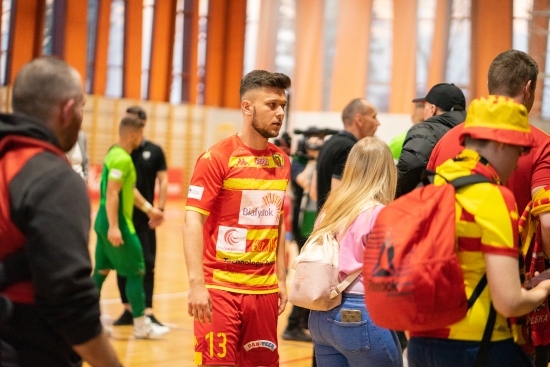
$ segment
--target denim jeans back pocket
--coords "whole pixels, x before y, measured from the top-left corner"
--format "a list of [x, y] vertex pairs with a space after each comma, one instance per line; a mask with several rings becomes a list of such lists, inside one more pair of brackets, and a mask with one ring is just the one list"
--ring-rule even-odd
[[370, 344], [368, 332], [368, 321], [364, 320], [359, 322], [347, 322], [343, 323], [331, 318], [326, 319], [331, 325], [331, 332], [336, 348], [340, 348], [343, 350], [361, 352], [370, 350]]

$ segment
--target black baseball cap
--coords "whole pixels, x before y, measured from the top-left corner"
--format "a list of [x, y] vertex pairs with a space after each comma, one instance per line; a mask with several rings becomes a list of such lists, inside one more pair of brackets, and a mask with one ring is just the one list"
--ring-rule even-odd
[[459, 105], [463, 108], [460, 110], [465, 110], [466, 106], [465, 96], [464, 95], [460, 88], [451, 83], [441, 83], [432, 87], [428, 93], [425, 97], [416, 98], [411, 101], [415, 103], [418, 102], [428, 102], [432, 104], [445, 111], [451, 111], [455, 105]]

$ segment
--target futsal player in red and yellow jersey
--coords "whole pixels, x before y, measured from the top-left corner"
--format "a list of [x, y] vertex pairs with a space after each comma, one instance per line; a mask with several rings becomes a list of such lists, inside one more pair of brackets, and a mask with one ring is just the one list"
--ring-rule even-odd
[[290, 160], [283, 151], [267, 140], [279, 135], [287, 102], [285, 91], [292, 83], [286, 75], [254, 69], [241, 80], [240, 94], [243, 117], [242, 131], [213, 145], [197, 159], [187, 198], [183, 242], [189, 281], [188, 312], [194, 319], [195, 353], [194, 362], [199, 365], [218, 366], [278, 366], [277, 317], [284, 309], [287, 301], [283, 209], [284, 194], [290, 177]]
[[460, 188], [456, 193], [456, 251], [463, 270], [466, 294], [469, 298], [485, 273], [488, 283], [463, 320], [442, 329], [411, 333], [408, 349], [409, 367], [420, 367], [473, 366], [478, 354], [491, 307], [496, 310], [496, 321], [490, 331], [490, 344], [483, 366], [492, 367], [510, 367], [531, 366], [531, 362], [513, 341], [507, 318], [525, 315], [543, 302], [550, 292], [550, 281], [546, 280], [531, 290], [521, 288], [518, 263], [518, 212], [512, 191], [502, 185], [515, 170], [520, 156], [529, 152], [535, 141], [529, 125], [526, 107], [509, 98], [500, 96], [491, 96], [474, 100], [469, 106], [460, 141], [466, 148], [456, 157], [441, 164], [436, 170], [435, 185], [441, 184], [457, 178], [474, 174], [482, 175], [493, 181]]

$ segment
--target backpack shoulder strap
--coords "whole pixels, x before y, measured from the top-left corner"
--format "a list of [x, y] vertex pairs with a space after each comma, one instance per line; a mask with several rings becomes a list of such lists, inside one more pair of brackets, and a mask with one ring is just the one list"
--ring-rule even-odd
[[476, 286], [469, 299], [468, 300], [468, 309], [471, 308], [477, 299], [481, 294], [487, 284], [487, 277], [485, 273]]
[[497, 313], [491, 301], [489, 315], [480, 345], [480, 348], [476, 357], [475, 363], [475, 367], [481, 367], [486, 366], [487, 357], [491, 341], [492, 334], [496, 320]]
[[454, 186], [455, 190], [459, 188], [474, 184], [481, 183], [493, 183], [495, 182], [491, 180], [485, 176], [478, 174], [475, 174], [471, 175], [460, 177], [450, 181], [448, 182]]

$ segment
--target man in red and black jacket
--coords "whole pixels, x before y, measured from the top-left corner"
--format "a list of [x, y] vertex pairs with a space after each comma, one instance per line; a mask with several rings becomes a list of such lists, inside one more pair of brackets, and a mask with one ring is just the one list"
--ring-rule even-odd
[[[90, 206], [84, 182], [72, 169], [64, 155], [76, 142], [83, 115], [84, 95], [79, 73], [60, 59], [38, 58], [22, 67], [14, 82], [12, 106], [15, 113], [10, 115], [0, 114], [0, 261], [4, 262], [4, 277], [9, 277], [13, 270], [12, 260], [24, 253], [29, 280], [7, 279], [8, 286], [0, 287], [0, 295], [12, 305], [11, 311], [0, 324], [0, 337], [3, 346], [0, 350], [0, 365], [12, 364], [22, 366], [82, 366], [82, 358], [93, 366], [121, 366], [100, 322], [99, 295], [90, 277], [91, 265], [88, 249], [88, 239], [90, 227]], [[12, 348], [8, 353], [6, 343]]]

